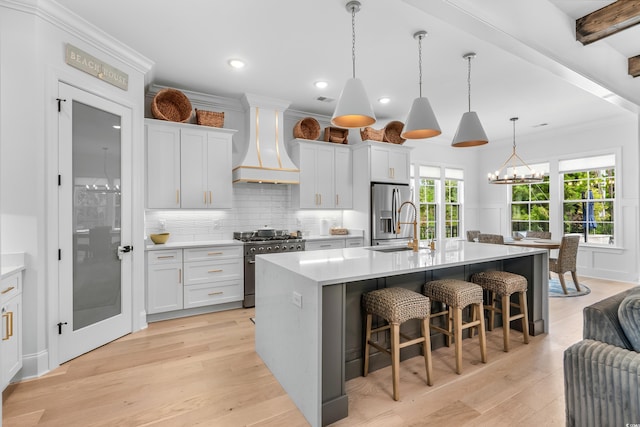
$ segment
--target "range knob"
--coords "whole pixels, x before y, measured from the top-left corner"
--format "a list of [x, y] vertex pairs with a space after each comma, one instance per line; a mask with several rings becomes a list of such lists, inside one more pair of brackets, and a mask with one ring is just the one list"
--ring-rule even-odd
[[302, 246], [301, 245], [297, 245], [296, 251], [297, 250], [302, 250]]
[[263, 252], [264, 251], [264, 247], [259, 247], [258, 250], [259, 252]]
[[280, 249], [279, 245], [277, 245], [274, 247], [274, 251], [276, 251]]
[[286, 251], [287, 250], [287, 246], [286, 245], [282, 245], [281, 249], [282, 251]]
[[290, 250], [294, 250], [295, 249], [293, 245], [292, 244], [289, 248]]
[[266, 248], [267, 253], [268, 252], [272, 250], [272, 249], [270, 246]]
[[253, 253], [251, 254], [255, 253], [256, 249], [257, 248], [254, 247], [250, 248], [250, 253]]

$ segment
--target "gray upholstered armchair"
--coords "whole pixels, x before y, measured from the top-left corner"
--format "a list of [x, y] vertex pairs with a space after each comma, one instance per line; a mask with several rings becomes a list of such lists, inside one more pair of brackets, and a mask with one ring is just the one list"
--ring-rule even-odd
[[622, 426], [640, 422], [640, 287], [635, 287], [630, 290], [620, 293], [584, 308], [584, 319], [583, 340], [569, 347], [564, 353], [564, 377], [567, 426], [592, 427]]

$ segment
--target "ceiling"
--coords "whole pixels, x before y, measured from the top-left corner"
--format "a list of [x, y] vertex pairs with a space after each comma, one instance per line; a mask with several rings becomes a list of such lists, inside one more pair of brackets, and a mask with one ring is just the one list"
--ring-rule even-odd
[[[467, 111], [467, 62], [461, 58], [466, 52], [477, 52], [477, 57], [472, 61], [471, 106], [478, 114], [492, 143], [510, 143], [512, 132], [510, 117], [519, 116], [518, 134], [571, 127], [619, 115], [637, 113], [640, 105], [640, 78], [631, 79], [626, 69], [611, 69], [623, 59], [640, 53], [640, 29], [632, 28], [585, 47], [575, 40], [575, 19], [606, 5], [612, 1], [540, 0], [533, 2], [514, 2], [510, 0], [484, 0], [481, 7], [471, 0], [362, 0], [362, 10], [356, 14], [356, 75], [362, 79], [378, 119], [373, 127], [380, 128], [390, 120], [405, 120], [413, 99], [418, 96], [418, 45], [412, 34], [425, 29], [429, 34], [423, 42], [423, 94], [429, 98], [444, 133], [434, 141], [440, 144], [450, 144], [463, 111]], [[206, 0], [173, 1], [165, 0], [111, 0], [107, 2], [88, 2], [84, 0], [57, 0], [63, 5], [154, 62], [152, 83], [238, 99], [245, 92], [291, 101], [292, 110], [331, 115], [336, 103], [317, 101], [319, 96], [337, 99], [345, 82], [351, 75], [351, 15], [345, 8], [346, 0], [246, 0], [240, 1]], [[544, 26], [526, 27], [533, 13], [545, 13]], [[232, 69], [226, 62], [232, 58], [242, 58], [247, 64], [243, 70]], [[321, 91], [312, 85], [316, 80], [326, 80], [329, 86]], [[387, 95], [392, 101], [383, 106], [376, 101]]]

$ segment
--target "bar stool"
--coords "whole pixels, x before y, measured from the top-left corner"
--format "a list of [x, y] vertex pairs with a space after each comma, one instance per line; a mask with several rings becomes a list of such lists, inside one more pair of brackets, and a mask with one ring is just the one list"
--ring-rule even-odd
[[[371, 346], [390, 355], [392, 363], [393, 391], [393, 399], [397, 401], [399, 397], [399, 373], [400, 349], [412, 345], [422, 343], [426, 368], [427, 384], [432, 386], [432, 370], [431, 347], [429, 323], [430, 307], [430, 300], [423, 295], [404, 288], [386, 288], [365, 293], [362, 298], [363, 305], [367, 314], [366, 319], [365, 353], [364, 358], [364, 376], [367, 376], [369, 368], [369, 354]], [[413, 340], [400, 332], [400, 325], [409, 319], [422, 319], [421, 331], [422, 336]], [[371, 333], [383, 331], [390, 329], [390, 349], [386, 349], [371, 340]], [[387, 325], [372, 330], [372, 315], [376, 315], [386, 320]], [[409, 341], [400, 343], [400, 335]]]
[[[453, 279], [443, 279], [428, 282], [424, 285], [423, 293], [433, 301], [437, 301], [446, 304], [447, 309], [430, 315], [431, 318], [446, 316], [447, 329], [430, 324], [430, 328], [447, 335], [449, 344], [453, 337], [455, 343], [456, 373], [461, 375], [462, 353], [462, 330], [469, 328], [478, 327], [482, 363], [486, 363], [486, 337], [484, 327], [483, 302], [483, 292], [481, 287], [469, 282]], [[472, 306], [472, 320], [463, 323], [462, 309], [470, 305]], [[453, 319], [453, 329], [451, 324]]]
[[[472, 274], [471, 281], [489, 292], [489, 298], [490, 304], [484, 306], [490, 313], [488, 328], [492, 332], [494, 325], [496, 312], [502, 315], [504, 351], [508, 352], [509, 348], [510, 322], [518, 319], [522, 319], [522, 326], [524, 341], [525, 345], [529, 343], [528, 320], [528, 314], [526, 294], [528, 284], [526, 277], [516, 274], [503, 271], [489, 271]], [[519, 295], [519, 304], [511, 303], [510, 298], [512, 294], [517, 292]], [[510, 306], [517, 307], [521, 313], [514, 315], [510, 315]], [[496, 298], [497, 294], [501, 299], [501, 308], [496, 307]]]

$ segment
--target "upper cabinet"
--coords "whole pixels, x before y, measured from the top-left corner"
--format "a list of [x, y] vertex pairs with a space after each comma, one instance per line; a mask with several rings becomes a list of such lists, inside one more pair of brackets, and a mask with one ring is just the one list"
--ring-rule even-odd
[[409, 148], [387, 143], [370, 143], [370, 161], [371, 181], [376, 182], [401, 183], [408, 184], [410, 177], [410, 153]]
[[214, 128], [185, 124], [173, 123], [147, 119], [145, 121], [146, 135], [147, 175], [147, 208], [232, 208], [232, 137], [236, 130]]
[[299, 207], [305, 209], [352, 209], [352, 189], [353, 185], [352, 172], [352, 156], [351, 149], [347, 146], [341, 146], [336, 144], [303, 140], [293, 140], [292, 145], [293, 160], [297, 163], [300, 170], [300, 184], [293, 188], [294, 199], [299, 200]]

